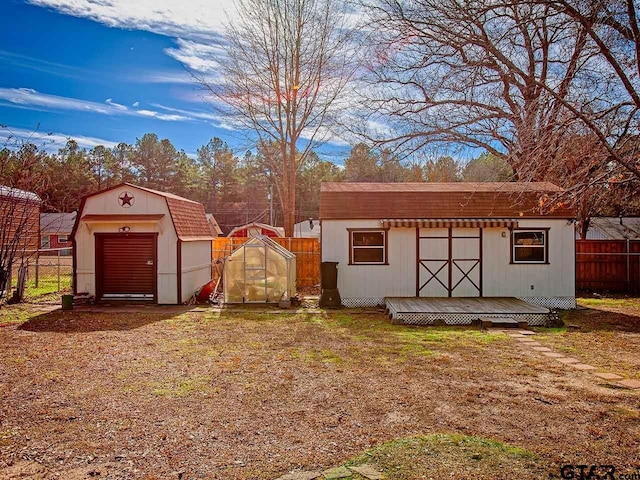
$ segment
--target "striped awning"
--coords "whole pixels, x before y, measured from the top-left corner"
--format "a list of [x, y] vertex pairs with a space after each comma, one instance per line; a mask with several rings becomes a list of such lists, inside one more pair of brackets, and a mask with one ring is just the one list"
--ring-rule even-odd
[[451, 227], [460, 228], [518, 228], [518, 221], [514, 219], [495, 218], [477, 219], [454, 218], [444, 219], [386, 219], [380, 220], [384, 228], [395, 227], [409, 227], [432, 228], [447, 228]]

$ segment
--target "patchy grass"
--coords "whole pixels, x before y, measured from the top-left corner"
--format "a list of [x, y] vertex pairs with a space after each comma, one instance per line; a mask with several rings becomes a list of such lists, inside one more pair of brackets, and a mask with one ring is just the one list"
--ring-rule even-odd
[[60, 278], [60, 282], [58, 282], [57, 276], [41, 276], [36, 287], [35, 279], [30, 279], [26, 282], [25, 291], [25, 300], [30, 301], [44, 297], [48, 300], [54, 299], [57, 297], [59, 302], [62, 292], [71, 292], [71, 274], [67, 273], [63, 273]]
[[[70, 472], [93, 463], [110, 464], [112, 478], [171, 478], [184, 471], [183, 478], [246, 479], [271, 480], [293, 469], [322, 469], [349, 461], [373, 461], [392, 478], [540, 478], [564, 464], [591, 461], [628, 468], [636, 457], [640, 423], [637, 392], [600, 388], [590, 374], [580, 373], [518, 348], [516, 342], [504, 335], [490, 335], [473, 328], [413, 327], [392, 324], [378, 311], [309, 313], [303, 310], [282, 315], [269, 310], [225, 310], [151, 307], [132, 310], [116, 308], [95, 312], [79, 309], [69, 312], [29, 311], [28, 305], [0, 308], [0, 319], [11, 318], [0, 331], [0, 477], [28, 458], [24, 468], [44, 468], [43, 477], [73, 478]], [[570, 349], [582, 344], [574, 335], [608, 335], [607, 342], [621, 342], [621, 336], [638, 334], [624, 329], [545, 329], [540, 340]], [[600, 362], [608, 351], [595, 349], [591, 354]], [[637, 363], [637, 350], [627, 352], [629, 364]]]
[[561, 352], [595, 366], [602, 370], [622, 375], [629, 378], [640, 378], [640, 298], [581, 298], [577, 301], [581, 309], [562, 312], [562, 317], [565, 327], [555, 329], [537, 329], [539, 333], [537, 340]]
[[613, 414], [620, 417], [621, 419], [628, 420], [636, 421], [640, 420], [640, 411], [636, 408], [629, 407], [623, 406], [616, 406], [613, 410]]
[[179, 398], [201, 393], [206, 393], [209, 389], [210, 380], [205, 377], [197, 377], [195, 378], [176, 378], [171, 381], [158, 384], [152, 385], [152, 394], [161, 397], [179, 397]]
[[[543, 461], [527, 450], [500, 442], [479, 437], [457, 434], [434, 434], [404, 438], [387, 442], [373, 448], [345, 463], [345, 467], [368, 464], [383, 472], [389, 480], [404, 480], [426, 478], [502, 478], [539, 479], [548, 475]], [[361, 475], [353, 474], [352, 479], [360, 479]]]
[[583, 297], [579, 299], [579, 304], [586, 307], [595, 307], [601, 309], [612, 309], [619, 308], [627, 311], [630, 308], [640, 309], [640, 298], [630, 297], [603, 297], [599, 298]]
[[25, 304], [5, 305], [0, 307], [0, 326], [12, 324], [22, 324], [35, 316], [39, 312], [46, 312], [50, 310], [49, 308], [43, 308], [29, 304], [23, 303]]
[[312, 361], [326, 363], [335, 364], [339, 364], [342, 360], [340, 356], [334, 352], [329, 349], [325, 349], [319, 350], [313, 349], [305, 354], [308, 361]]

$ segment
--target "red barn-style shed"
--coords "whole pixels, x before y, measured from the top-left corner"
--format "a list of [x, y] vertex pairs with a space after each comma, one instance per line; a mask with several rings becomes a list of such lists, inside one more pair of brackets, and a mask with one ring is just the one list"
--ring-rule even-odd
[[76, 292], [87, 292], [95, 296], [98, 301], [120, 300], [149, 302], [163, 304], [179, 304], [188, 301], [198, 288], [209, 282], [211, 278], [212, 232], [202, 204], [168, 193], [125, 183], [88, 196], [83, 199], [72, 234], [74, 245], [74, 285]]

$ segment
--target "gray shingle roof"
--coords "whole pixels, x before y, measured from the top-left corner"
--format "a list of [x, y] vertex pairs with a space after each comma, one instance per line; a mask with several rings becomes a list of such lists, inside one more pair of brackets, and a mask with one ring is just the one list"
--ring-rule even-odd
[[587, 235], [588, 239], [592, 238], [613, 239], [640, 239], [640, 217], [622, 217], [622, 223], [619, 217], [592, 217], [590, 221], [589, 231]]
[[70, 234], [73, 228], [77, 212], [72, 212], [70, 213], [44, 213], [40, 214], [40, 229], [42, 234]]

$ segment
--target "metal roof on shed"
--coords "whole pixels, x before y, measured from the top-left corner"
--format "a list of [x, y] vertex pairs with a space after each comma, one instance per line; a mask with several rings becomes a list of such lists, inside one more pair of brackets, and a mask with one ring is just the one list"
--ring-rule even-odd
[[0, 198], [8, 198], [14, 201], [21, 201], [37, 203], [41, 203], [41, 198], [36, 194], [32, 192], [18, 189], [16, 188], [0, 185]]
[[608, 239], [612, 240], [619, 239], [640, 239], [640, 217], [591, 217], [586, 239]]

